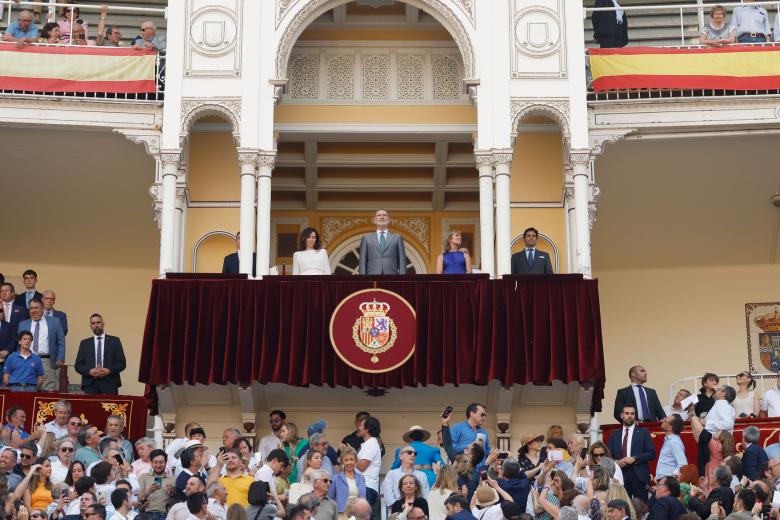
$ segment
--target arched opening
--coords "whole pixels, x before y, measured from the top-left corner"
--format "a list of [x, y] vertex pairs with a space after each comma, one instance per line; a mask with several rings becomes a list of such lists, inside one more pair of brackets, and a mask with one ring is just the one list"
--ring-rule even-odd
[[236, 236], [228, 231], [216, 230], [207, 233], [200, 237], [195, 243], [192, 249], [192, 272], [221, 272], [222, 264], [225, 255], [234, 252]]
[[[272, 216], [276, 229], [288, 228], [292, 219], [302, 219], [328, 237], [327, 243], [341, 244], [359, 228], [370, 227], [375, 209], [383, 208], [391, 212], [422, 247], [416, 252], [420, 261], [412, 261], [417, 272], [430, 272], [440, 248], [440, 235], [451, 226], [475, 235], [479, 220], [478, 178], [472, 144], [476, 129], [476, 111], [464, 86], [464, 79], [473, 75], [473, 50], [468, 30], [449, 8], [434, 0], [416, 1], [335, 0], [293, 5], [280, 22], [279, 77], [288, 81], [275, 112], [275, 130], [278, 136], [276, 161], [273, 173]], [[272, 265], [286, 261], [282, 251], [273, 251]], [[349, 264], [345, 269], [355, 269], [346, 254], [337, 256]]]

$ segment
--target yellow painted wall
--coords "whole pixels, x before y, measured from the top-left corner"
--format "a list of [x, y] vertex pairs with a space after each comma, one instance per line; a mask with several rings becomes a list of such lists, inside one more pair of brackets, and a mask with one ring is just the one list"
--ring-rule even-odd
[[518, 134], [511, 171], [510, 197], [512, 202], [560, 202], [562, 198], [563, 181], [564, 177], [562, 162], [562, 143], [560, 134], [541, 133], [537, 134]]
[[602, 322], [604, 337], [607, 385], [601, 422], [613, 422], [612, 409], [617, 389], [628, 385], [627, 372], [631, 365], [642, 364], [649, 372], [648, 386], [657, 389], [662, 404], [668, 404], [668, 388], [676, 380], [701, 374], [705, 371], [734, 374], [748, 368], [744, 303], [777, 301], [780, 294], [780, 265], [757, 265], [724, 267], [598, 271]]
[[[151, 285], [157, 274], [156, 266], [145, 269], [136, 269], [90, 266], [81, 267], [61, 265], [53, 265], [36, 262], [35, 269], [39, 275], [38, 289], [42, 291], [54, 287], [57, 297], [56, 307], [68, 314], [69, 333], [66, 339], [66, 364], [72, 365], [75, 360], [80, 340], [92, 336], [89, 326], [89, 315], [98, 311], [105, 320], [107, 334], [118, 336], [122, 341], [127, 361], [127, 368], [122, 374], [123, 385], [119, 392], [130, 395], [143, 395], [144, 385], [138, 382], [139, 360]], [[3, 271], [7, 274], [21, 274], [30, 265], [14, 263], [3, 263]], [[82, 379], [70, 366], [69, 377], [71, 384], [78, 384]]]
[[[551, 238], [558, 250], [559, 272], [564, 273], [568, 272], [569, 268], [567, 260], [566, 227], [565, 213], [563, 208], [512, 208], [510, 213], [511, 217], [511, 235], [513, 239], [522, 235], [523, 231], [529, 227], [536, 227], [543, 234]], [[553, 249], [545, 240], [541, 239], [537, 242], [538, 249], [548, 252], [552, 257]], [[512, 248], [513, 253], [520, 251], [524, 246], [521, 238]]]
[[195, 132], [190, 135], [188, 174], [191, 201], [228, 201], [240, 199], [240, 168], [238, 160], [236, 147], [232, 134], [226, 132], [212, 133], [202, 133]]
[[283, 103], [275, 109], [275, 123], [344, 123], [367, 124], [476, 124], [476, 111], [472, 105], [421, 105], [407, 106], [397, 105], [393, 106], [359, 105], [350, 104], [340, 105], [295, 105]]

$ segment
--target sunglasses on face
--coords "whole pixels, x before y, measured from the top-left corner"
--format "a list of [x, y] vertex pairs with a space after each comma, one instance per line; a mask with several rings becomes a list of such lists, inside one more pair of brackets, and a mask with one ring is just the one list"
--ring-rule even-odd
[[24, 454], [24, 453], [20, 455], [20, 458], [25, 459], [31, 459], [32, 457], [32, 455], [30, 454]]
[[327, 483], [331, 483], [331, 480], [326, 478], [324, 479], [320, 479], [324, 482]]
[[415, 455], [416, 457], [417, 452], [415, 451], [410, 451], [408, 450], [403, 452], [404, 454], [408, 454]]
[[81, 427], [82, 425], [82, 423], [78, 422], [70, 422], [69, 425], [72, 426], [76, 426]]
[[70, 447], [63, 447], [59, 449], [61, 450], [59, 451], [66, 452], [74, 452], [74, 448]]
[[593, 457], [600, 457], [605, 455], [606, 454], [602, 452], [600, 453], [594, 452], [592, 453]]

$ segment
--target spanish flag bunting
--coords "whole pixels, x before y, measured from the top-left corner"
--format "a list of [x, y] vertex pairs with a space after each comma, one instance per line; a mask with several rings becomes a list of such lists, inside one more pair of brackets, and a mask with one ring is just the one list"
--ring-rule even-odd
[[767, 47], [734, 45], [720, 48], [694, 48], [688, 49], [641, 47], [629, 47], [617, 49], [589, 49], [594, 91], [637, 89], [773, 90], [780, 89], [780, 47]]
[[128, 48], [76, 46], [61, 46], [27, 45], [18, 49], [14, 43], [0, 43], [0, 89], [46, 92], [78, 92], [125, 93], [154, 93], [156, 89], [155, 72], [156, 53], [151, 50], [137, 50]]

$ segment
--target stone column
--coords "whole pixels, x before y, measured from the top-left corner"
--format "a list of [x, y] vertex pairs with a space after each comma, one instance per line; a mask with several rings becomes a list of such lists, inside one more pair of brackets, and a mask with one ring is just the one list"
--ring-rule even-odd
[[496, 273], [497, 277], [507, 274], [511, 274], [511, 239], [510, 216], [510, 170], [512, 159], [512, 153], [502, 152], [493, 154], [493, 160], [495, 164], [496, 217], [496, 260], [497, 268]]
[[590, 153], [586, 151], [575, 151], [570, 154], [570, 163], [573, 169], [574, 196], [576, 223], [577, 271], [589, 278], [592, 276], [590, 238], [589, 211], [590, 194], [589, 185]]
[[563, 194], [564, 204], [564, 209], [566, 213], [567, 223], [567, 269], [569, 273], [577, 272], [576, 239], [576, 219], [575, 210], [574, 187], [572, 176], [571, 168], [566, 168], [566, 174]]
[[159, 155], [162, 163], [161, 210], [161, 217], [160, 231], [161, 235], [160, 256], [160, 266], [159, 271], [161, 275], [175, 270], [174, 250], [175, 246], [175, 228], [176, 194], [178, 171], [181, 155], [179, 150], [165, 150]]
[[240, 176], [240, 232], [241, 236], [239, 254], [239, 271], [251, 276], [253, 272], [253, 253], [255, 249], [255, 195], [256, 173], [258, 157], [256, 150], [239, 149], [238, 154], [241, 169]]
[[258, 159], [259, 168], [257, 182], [257, 254], [256, 273], [258, 277], [268, 275], [270, 266], [271, 222], [271, 188], [272, 172], [275, 160], [275, 152], [260, 152]]
[[181, 184], [176, 187], [176, 198], [174, 222], [174, 270], [177, 272], [183, 272], [184, 242], [184, 226], [187, 194], [186, 193], [186, 185]]
[[482, 272], [489, 273], [492, 278], [495, 274], [494, 239], [495, 241], [494, 218], [493, 187], [494, 177], [492, 159], [490, 153], [478, 152], [475, 155], [479, 173], [480, 227], [480, 250], [481, 268]]

